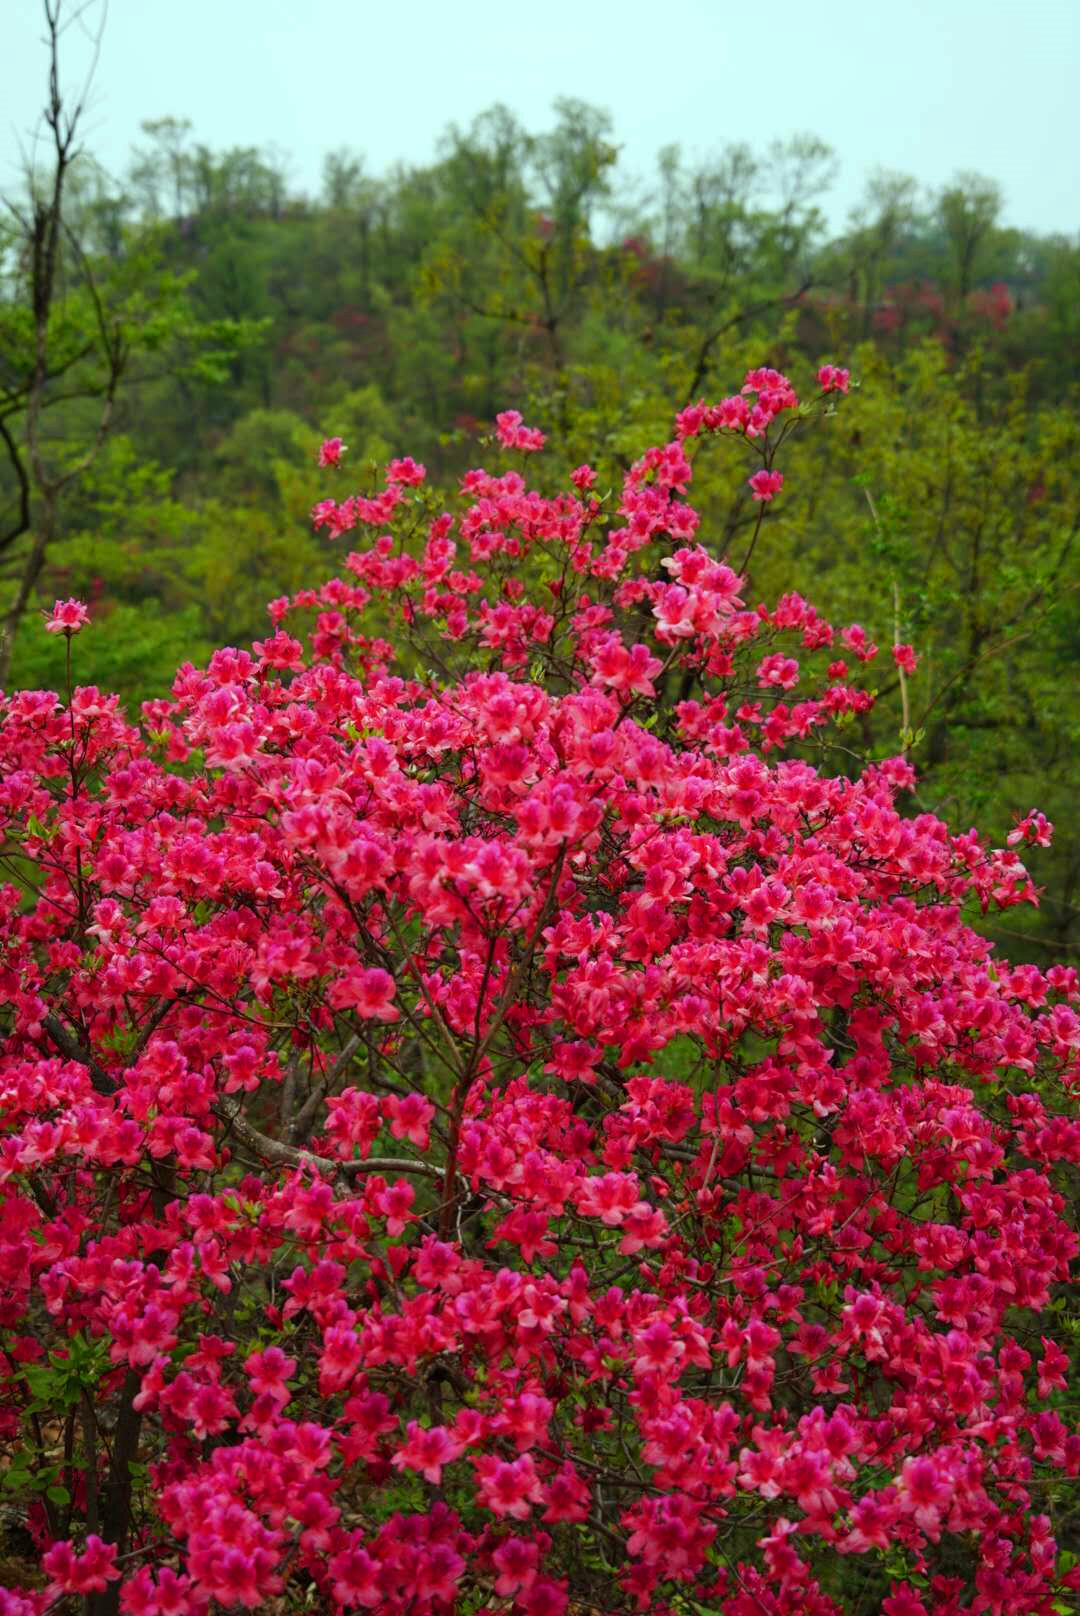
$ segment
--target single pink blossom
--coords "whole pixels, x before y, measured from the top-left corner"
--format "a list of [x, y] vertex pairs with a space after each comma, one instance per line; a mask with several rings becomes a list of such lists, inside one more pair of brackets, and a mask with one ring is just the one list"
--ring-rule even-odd
[[755, 500], [766, 502], [771, 501], [774, 496], [783, 487], [784, 478], [782, 473], [761, 469], [748, 479]]
[[342, 454], [348, 449], [340, 437], [332, 437], [322, 442], [319, 452], [318, 462], [321, 467], [327, 467], [336, 466], [340, 464]]
[[74, 598], [62, 601], [57, 600], [46, 623], [46, 630], [51, 633], [63, 633], [70, 637], [90, 622], [87, 606]]

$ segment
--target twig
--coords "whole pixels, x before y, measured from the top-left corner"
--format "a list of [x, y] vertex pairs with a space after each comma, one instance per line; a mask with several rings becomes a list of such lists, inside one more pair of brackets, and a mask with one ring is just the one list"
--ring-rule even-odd
[[323, 1079], [318, 1082], [296, 1115], [288, 1131], [290, 1140], [297, 1144], [303, 1144], [309, 1136], [320, 1105], [338, 1075], [349, 1063], [361, 1043], [360, 1035], [353, 1035], [347, 1042]]
[[684, 407], [691, 405], [704, 381], [709, 369], [709, 356], [716, 341], [729, 330], [774, 307], [797, 304], [813, 286], [813, 279], [808, 279], [794, 292], [783, 296], [770, 298], [741, 311], [716, 328], [704, 338], [699, 348], [693, 373], [684, 402]]

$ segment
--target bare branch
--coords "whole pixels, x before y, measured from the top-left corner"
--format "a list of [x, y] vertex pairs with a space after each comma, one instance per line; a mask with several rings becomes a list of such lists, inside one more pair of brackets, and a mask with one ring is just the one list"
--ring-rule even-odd
[[97, 1093], [106, 1096], [114, 1094], [118, 1086], [114, 1078], [102, 1068], [93, 1055], [55, 1015], [47, 1015], [43, 1021], [43, 1026], [55, 1048], [68, 1059], [83, 1066], [89, 1074], [92, 1085]]
[[709, 370], [709, 362], [712, 348], [723, 334], [758, 315], [776, 307], [793, 306], [800, 302], [813, 285], [813, 280], [808, 278], [792, 293], [766, 299], [739, 312], [709, 333], [702, 341], [697, 354], [693, 372], [684, 401], [685, 408], [694, 402]]
[[231, 1125], [240, 1141], [264, 1160], [282, 1166], [313, 1167], [330, 1177], [347, 1177], [379, 1172], [413, 1173], [441, 1181], [444, 1172], [439, 1166], [411, 1158], [372, 1157], [365, 1160], [348, 1162], [335, 1160], [273, 1139], [253, 1127], [242, 1114], [239, 1102], [225, 1103], [220, 1114], [222, 1119]]
[[289, 1129], [290, 1141], [302, 1145], [310, 1135], [319, 1107], [339, 1074], [346, 1068], [362, 1042], [358, 1035], [353, 1035], [348, 1040], [327, 1074], [314, 1088], [295, 1117]]

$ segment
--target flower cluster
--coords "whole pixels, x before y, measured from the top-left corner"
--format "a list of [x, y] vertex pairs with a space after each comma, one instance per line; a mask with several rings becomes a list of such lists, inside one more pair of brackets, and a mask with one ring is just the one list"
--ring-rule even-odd
[[496, 419], [496, 434], [499, 444], [504, 448], [510, 450], [515, 449], [530, 453], [537, 452], [543, 449], [545, 442], [544, 434], [537, 429], [525, 426], [520, 411], [508, 410], [499, 414]]
[[817, 379], [823, 393], [836, 392], [847, 393], [849, 389], [850, 375], [848, 369], [830, 364], [824, 364], [817, 373]]
[[[329, 535], [358, 534], [338, 578], [272, 604], [267, 638], [182, 669], [136, 727], [95, 687], [2, 697], [0, 832], [5, 839], [0, 1066], [0, 1434], [7, 1496], [39, 1543], [45, 1585], [0, 1592], [1, 1616], [39, 1616], [89, 1595], [130, 1616], [202, 1616], [212, 1609], [312, 1609], [445, 1616], [455, 1608], [533, 1616], [705, 1609], [731, 1615], [1050, 1613], [1080, 1585], [1055, 1541], [1054, 1496], [1080, 1474], [1080, 1437], [1065, 1417], [1069, 1362], [1053, 1309], [1080, 1250], [1067, 1188], [1080, 1163], [1080, 979], [1066, 966], [1008, 965], [970, 924], [978, 910], [1036, 899], [1019, 855], [902, 808], [915, 776], [904, 758], [834, 776], [807, 758], [872, 701], [836, 650], [868, 664], [876, 649], [857, 625], [838, 632], [798, 595], [749, 607], [742, 578], [700, 538], [687, 440], [732, 422], [771, 453], [795, 394], [778, 372], [760, 370], [734, 400], [683, 412], [675, 439], [647, 450], [605, 502], [587, 465], [543, 495], [516, 473], [474, 469], [445, 510], [412, 460], [393, 461], [381, 491], [317, 508]], [[511, 411], [498, 427], [507, 448], [539, 448]], [[1050, 827], [1033, 811], [1008, 840], [1041, 843]]]

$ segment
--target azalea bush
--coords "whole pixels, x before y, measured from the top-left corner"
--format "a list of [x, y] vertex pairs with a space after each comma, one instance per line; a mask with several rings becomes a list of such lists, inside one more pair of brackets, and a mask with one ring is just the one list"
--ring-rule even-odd
[[[1080, 1435], [1069, 1425], [1067, 1283], [1079, 1248], [1069, 1205], [1080, 1160], [1080, 984], [1074, 969], [1008, 965], [971, 924], [982, 911], [1036, 900], [1017, 848], [1049, 840], [1045, 818], [1028, 812], [1002, 849], [903, 808], [914, 775], [904, 755], [855, 767], [850, 728], [872, 701], [877, 658], [902, 682], [916, 664], [908, 644], [880, 654], [857, 624], [835, 631], [798, 595], [756, 606], [741, 576], [782, 482], [783, 441], [847, 391], [847, 372], [826, 366], [806, 403], [776, 371], [755, 371], [732, 399], [692, 406], [610, 493], [586, 464], [560, 478], [544, 468], [543, 435], [507, 411], [491, 447], [512, 469], [473, 470], [444, 505], [411, 458], [314, 511], [319, 533], [348, 550], [336, 579], [272, 603], [267, 638], [183, 669], [135, 726], [112, 697], [76, 681], [86, 609], [66, 600], [51, 615], [60, 689], [4, 697], [0, 781], [4, 871], [0, 1085], [0, 1425], [6, 1517], [34, 1547], [37, 1567], [0, 1594], [0, 1616], [59, 1611], [189, 1616], [216, 1609], [711, 1616], [1048, 1612], [1067, 1608], [1080, 1579], [1058, 1534], [1080, 1466]], [[759, 519], [743, 556], [715, 555], [688, 499], [694, 463], [721, 433], [741, 446]], [[329, 439], [320, 455], [328, 478], [347, 480], [348, 450]]]

